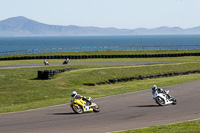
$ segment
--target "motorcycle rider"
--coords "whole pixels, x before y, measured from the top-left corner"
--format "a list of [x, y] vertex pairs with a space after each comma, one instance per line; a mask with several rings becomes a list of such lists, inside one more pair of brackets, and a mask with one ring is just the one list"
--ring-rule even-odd
[[46, 65], [48, 64], [48, 60], [46, 58], [44, 61], [45, 66]]
[[67, 59], [62, 63], [64, 64], [68, 64], [69, 60], [69, 58], [65, 58]]
[[[160, 93], [166, 94], [168, 99], [169, 99], [173, 98], [168, 94], [169, 92], [169, 90], [163, 90], [163, 89], [158, 87], [155, 85], [153, 85], [152, 88], [152, 95], [154, 95], [156, 92], [156, 96], [159, 92]], [[153, 98], [154, 98], [155, 97], [153, 97]]]
[[64, 61], [68, 63], [69, 62], [69, 58], [65, 58], [67, 59]]
[[73, 98], [80, 99], [82, 98], [85, 102], [86, 100], [86, 104], [87, 106], [91, 105], [91, 100], [90, 102], [91, 98], [87, 99], [88, 98], [81, 96], [79, 93], [78, 95], [76, 91], [73, 91], [71, 94], [72, 100]]

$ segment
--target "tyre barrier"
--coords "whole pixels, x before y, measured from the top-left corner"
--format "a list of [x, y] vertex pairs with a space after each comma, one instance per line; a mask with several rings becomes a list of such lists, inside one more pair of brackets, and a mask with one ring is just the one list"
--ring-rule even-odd
[[60, 73], [74, 69], [76, 68], [68, 68], [66, 69], [62, 69], [54, 70], [50, 70], [38, 71], [38, 78], [36, 79], [45, 80], [51, 79], [51, 77], [59, 73]]
[[95, 86], [95, 84], [93, 83], [86, 83], [83, 85], [91, 86]]
[[130, 55], [68, 55], [70, 56], [64, 55], [47, 56], [30, 56], [18, 57], [14, 57], [0, 58], [0, 60], [21, 60], [38, 59], [67, 59], [65, 58], [74, 59], [80, 59], [97, 58], [152, 58], [169, 57], [173, 57], [190, 56], [200, 56], [200, 53], [179, 53], [177, 54], [143, 54], [137, 55], [139, 54], [135, 55], [136, 54]]
[[179, 72], [167, 73], [163, 74], [147, 75], [141, 76], [141, 75], [137, 77], [129, 77], [123, 78], [109, 79], [108, 81], [95, 83], [84, 83], [84, 85], [91, 86], [99, 85], [110, 84], [114, 84], [120, 82], [126, 82], [136, 80], [150, 79], [154, 78], [167, 77], [173, 76], [184, 75], [199, 73], [200, 73], [200, 70], [196, 70], [192, 71]]

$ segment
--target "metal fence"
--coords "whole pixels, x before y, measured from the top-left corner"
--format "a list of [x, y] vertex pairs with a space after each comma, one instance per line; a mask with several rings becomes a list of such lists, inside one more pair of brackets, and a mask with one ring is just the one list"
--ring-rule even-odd
[[8, 51], [0, 52], [0, 56], [5, 55], [22, 54], [28, 54], [45, 53], [50, 53], [67, 52], [75, 52], [92, 51], [106, 51], [110, 50], [117, 51], [136, 50], [175, 50], [192, 49], [200, 49], [200, 45], [161, 45], [159, 46], [105, 46], [87, 47], [83, 47], [65, 48], [50, 48], [32, 49], [22, 50]]

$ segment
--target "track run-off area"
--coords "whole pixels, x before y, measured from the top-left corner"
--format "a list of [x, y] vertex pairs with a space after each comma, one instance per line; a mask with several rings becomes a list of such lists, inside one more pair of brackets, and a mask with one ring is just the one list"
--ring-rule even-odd
[[0, 133], [45, 133], [53, 133], [57, 132], [62, 133], [86, 133], [90, 132], [101, 133], [117, 131], [146, 127], [158, 125], [162, 125], [192, 120], [200, 118], [200, 80], [186, 83], [168, 86], [164, 86], [163, 89], [170, 90], [170, 94], [176, 98], [178, 102], [177, 105], [158, 106], [152, 98], [151, 89], [135, 92], [100, 98], [92, 100], [96, 103], [100, 105], [101, 109], [100, 113], [94, 113], [76, 114], [72, 111], [71, 107], [67, 104], [37, 109], [26, 111], [11, 113], [3, 114], [0, 115]]

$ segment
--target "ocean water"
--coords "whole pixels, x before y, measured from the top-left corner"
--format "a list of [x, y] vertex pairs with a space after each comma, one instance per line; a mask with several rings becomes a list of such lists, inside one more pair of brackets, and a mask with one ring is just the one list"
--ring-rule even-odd
[[164, 46], [191, 45], [200, 45], [200, 35], [152, 35], [150, 36], [84, 36], [62, 37], [0, 37], [0, 52], [11, 51], [20, 50], [35, 49], [56, 48], [73, 48], [88, 47], [92, 47], [113, 46]]

